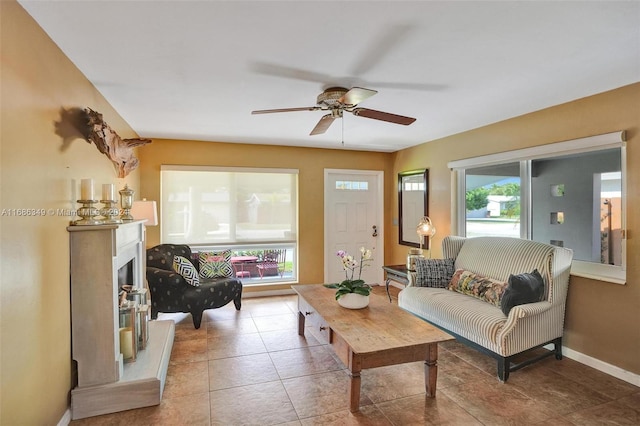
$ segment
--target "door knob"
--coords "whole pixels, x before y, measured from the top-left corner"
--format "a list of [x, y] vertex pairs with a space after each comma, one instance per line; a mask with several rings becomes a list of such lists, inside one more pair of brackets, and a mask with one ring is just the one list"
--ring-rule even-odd
[[377, 237], [378, 236], [377, 227], [378, 226], [373, 225], [372, 227], [373, 231], [372, 235], [373, 237]]

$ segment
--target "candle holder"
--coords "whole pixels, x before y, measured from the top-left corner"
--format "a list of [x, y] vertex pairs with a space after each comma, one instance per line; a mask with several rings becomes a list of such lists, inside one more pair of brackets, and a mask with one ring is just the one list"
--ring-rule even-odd
[[124, 222], [133, 221], [134, 219], [130, 213], [133, 203], [133, 198], [134, 190], [130, 189], [126, 183], [124, 189], [119, 191], [121, 201], [121, 205], [123, 212], [120, 219]]
[[100, 209], [99, 213], [103, 218], [103, 222], [109, 224], [118, 224], [123, 222], [119, 217], [119, 210], [116, 206], [116, 200], [100, 200], [100, 203], [104, 204], [104, 208]]
[[82, 207], [78, 209], [76, 213], [82, 219], [72, 222], [73, 225], [99, 225], [105, 223], [101, 220], [95, 219], [99, 214], [99, 210], [93, 205], [98, 202], [95, 200], [77, 200], [78, 203], [82, 204]]

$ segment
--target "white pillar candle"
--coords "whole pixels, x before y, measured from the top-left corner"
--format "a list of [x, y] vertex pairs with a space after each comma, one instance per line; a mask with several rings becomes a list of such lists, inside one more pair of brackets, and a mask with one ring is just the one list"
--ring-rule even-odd
[[102, 187], [102, 200], [109, 201], [115, 201], [115, 185], [113, 184], [103, 184]]
[[124, 359], [130, 359], [133, 355], [133, 340], [132, 329], [128, 327], [119, 329], [120, 351], [122, 354]]
[[82, 179], [81, 182], [81, 199], [84, 200], [93, 200], [94, 198], [93, 183], [93, 179]]

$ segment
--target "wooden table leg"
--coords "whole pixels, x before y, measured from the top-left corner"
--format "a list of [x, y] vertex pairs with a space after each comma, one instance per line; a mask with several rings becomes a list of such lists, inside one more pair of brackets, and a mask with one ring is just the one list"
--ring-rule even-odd
[[436, 394], [437, 372], [437, 358], [438, 354], [437, 349], [437, 343], [435, 343], [430, 345], [428, 350], [427, 357], [425, 364], [425, 384], [427, 398], [428, 397], [434, 398]]
[[349, 408], [350, 412], [359, 412], [359, 407], [360, 396], [361, 380], [360, 371], [350, 371], [350, 376], [349, 399]]
[[305, 320], [305, 316], [302, 312], [298, 312], [298, 334], [302, 336], [304, 336]]

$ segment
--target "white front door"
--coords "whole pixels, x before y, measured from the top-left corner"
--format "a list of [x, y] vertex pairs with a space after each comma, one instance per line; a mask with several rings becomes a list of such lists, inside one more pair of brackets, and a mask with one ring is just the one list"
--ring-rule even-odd
[[[383, 179], [384, 175], [382, 171], [370, 171], [325, 169], [325, 176], [325, 282], [330, 283], [340, 282], [345, 279], [345, 272], [339, 259], [336, 254], [339, 250], [343, 250], [352, 255], [359, 263], [361, 246], [373, 250], [373, 259], [362, 272], [361, 278], [368, 284], [383, 284], [383, 275], [384, 245], [382, 224], [383, 214], [382, 202], [383, 198]], [[359, 278], [357, 268], [353, 279]]]

